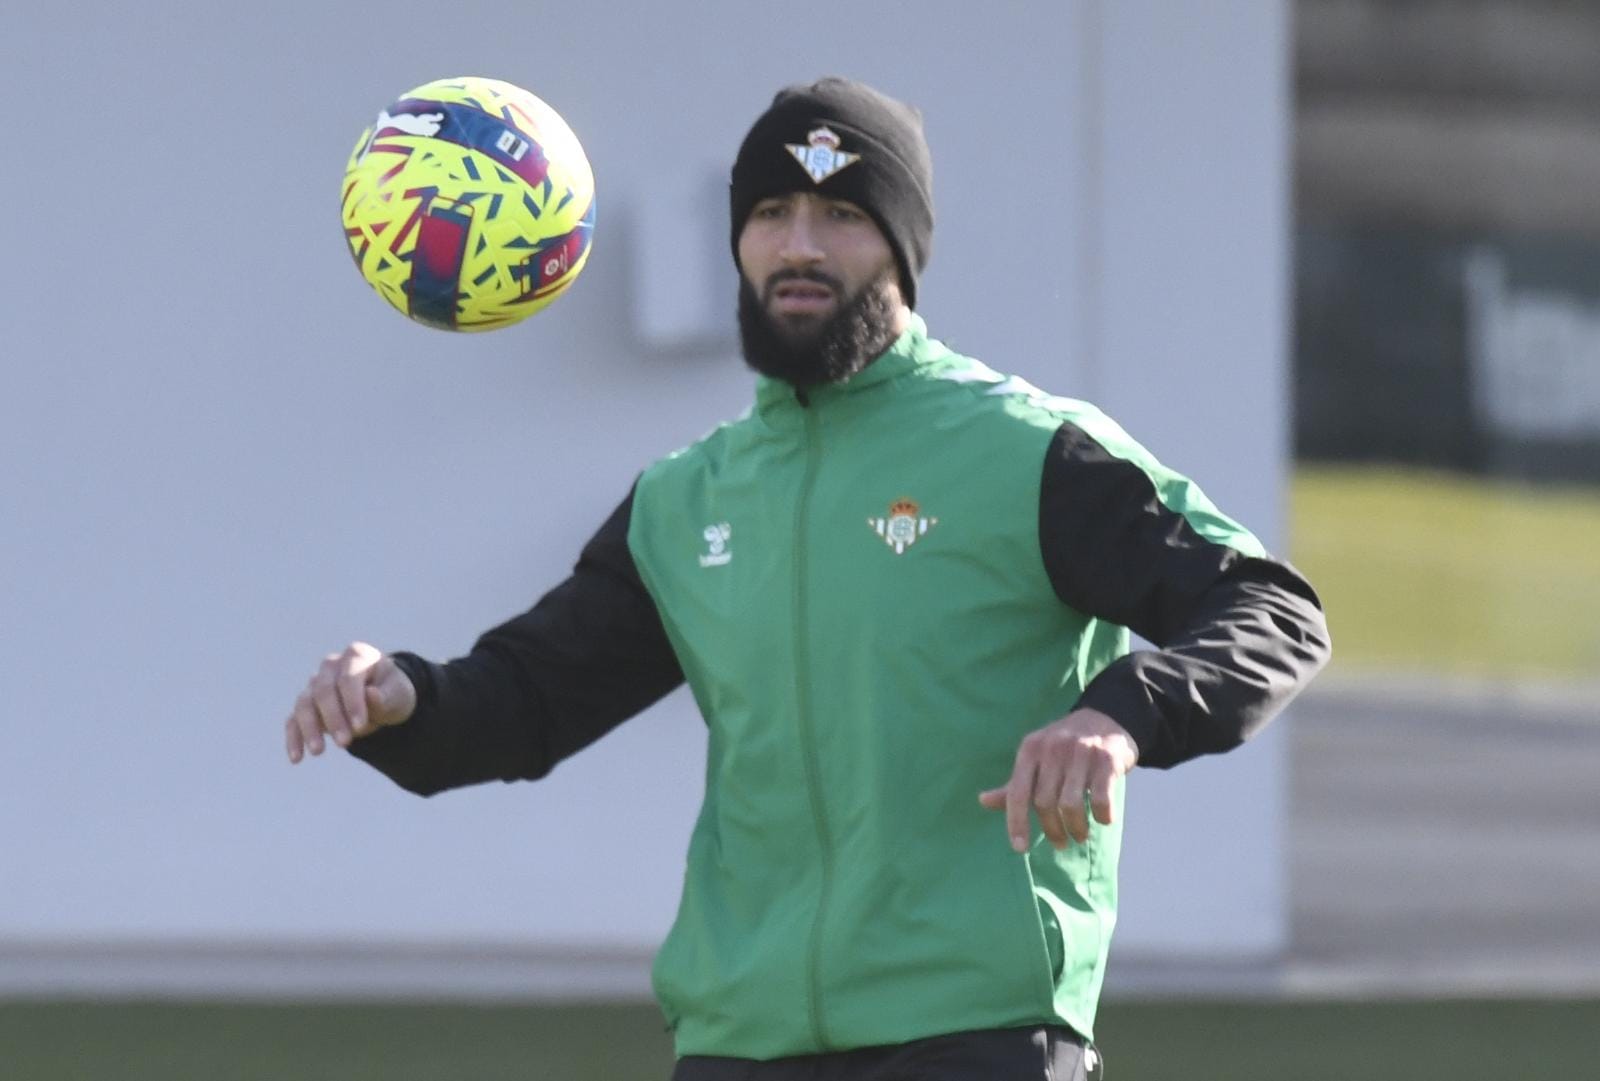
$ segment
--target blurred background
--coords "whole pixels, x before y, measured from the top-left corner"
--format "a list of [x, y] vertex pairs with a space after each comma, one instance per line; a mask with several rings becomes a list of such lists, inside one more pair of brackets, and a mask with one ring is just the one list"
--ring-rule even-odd
[[[646, 972], [675, 907], [705, 741], [689, 697], [677, 694], [540, 782], [415, 799], [340, 754], [290, 769], [281, 757], [282, 716], [320, 656], [354, 638], [446, 657], [553, 585], [641, 467], [745, 408], [751, 387], [734, 343], [724, 177], [739, 138], [780, 85], [844, 72], [922, 106], [936, 163], [937, 236], [919, 307], [937, 337], [1052, 391], [1094, 401], [1310, 575], [1329, 608], [1337, 660], [1280, 723], [1235, 755], [1131, 780], [1121, 915], [1098, 1036], [1115, 1078], [1588, 1077], [1600, 1059], [1600, 203], [1600, 7], [1533, 0], [1119, 0], [768, 4], [390, 5], [337, 11], [303, 1], [236, 7], [164, 0], [139, 10], [97, 1], [7, 13], [0, 54], [13, 86], [0, 180], [11, 213], [0, 274], [0, 683], [0, 1077], [664, 1078], [672, 1058]], [[523, 327], [451, 336], [406, 322], [351, 267], [336, 218], [339, 175], [361, 129], [406, 88], [458, 73], [499, 77], [530, 88], [564, 114], [595, 164], [600, 208], [591, 261], [570, 294]]]

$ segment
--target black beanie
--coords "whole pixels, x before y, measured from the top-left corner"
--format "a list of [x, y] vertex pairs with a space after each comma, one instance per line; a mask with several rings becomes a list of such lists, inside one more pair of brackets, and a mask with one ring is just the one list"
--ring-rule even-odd
[[736, 266], [740, 234], [755, 204], [766, 198], [802, 191], [851, 202], [870, 215], [882, 231], [898, 262], [902, 290], [907, 306], [915, 307], [917, 277], [929, 260], [933, 225], [931, 161], [918, 110], [853, 80], [829, 76], [809, 86], [783, 88], [747, 134], [733, 166], [730, 187], [732, 242]]

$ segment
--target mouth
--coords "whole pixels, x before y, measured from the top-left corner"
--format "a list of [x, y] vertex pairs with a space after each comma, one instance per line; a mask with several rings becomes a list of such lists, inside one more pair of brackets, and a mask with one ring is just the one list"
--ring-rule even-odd
[[820, 283], [807, 280], [790, 280], [778, 284], [772, 291], [771, 308], [776, 314], [791, 315], [809, 315], [823, 313], [830, 309], [836, 300], [834, 290]]

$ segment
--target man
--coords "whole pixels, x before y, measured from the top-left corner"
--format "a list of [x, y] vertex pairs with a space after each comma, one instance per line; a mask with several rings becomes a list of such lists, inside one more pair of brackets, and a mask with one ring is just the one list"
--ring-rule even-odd
[[[1136, 762], [1161, 767], [1234, 746], [1265, 724], [1328, 657], [1327, 634], [1316, 596], [1302, 578], [1089, 404], [1050, 397], [941, 346], [912, 311], [932, 234], [931, 166], [917, 111], [857, 83], [831, 79], [781, 92], [747, 135], [731, 172], [732, 234], [744, 355], [760, 375], [751, 413], [651, 467], [586, 547], [573, 574], [526, 613], [484, 634], [467, 657], [442, 665], [357, 644], [324, 662], [286, 724], [291, 761], [332, 739], [419, 794], [492, 779], [535, 778], [687, 679], [709, 727], [707, 794], [691, 841], [681, 906], [653, 975], [680, 1056], [675, 1078], [1072, 1078], [1084, 1071], [1115, 909], [1123, 777]], [[1129, 627], [1160, 648], [1129, 654]]]

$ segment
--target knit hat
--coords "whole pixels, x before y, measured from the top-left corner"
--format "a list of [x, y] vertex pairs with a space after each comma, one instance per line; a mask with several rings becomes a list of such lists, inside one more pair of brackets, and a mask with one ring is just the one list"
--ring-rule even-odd
[[730, 189], [732, 241], [736, 266], [740, 236], [754, 205], [766, 198], [802, 191], [851, 202], [871, 216], [885, 236], [898, 263], [902, 291], [908, 306], [915, 307], [917, 277], [929, 260], [933, 226], [931, 161], [919, 110], [855, 81], [831, 76], [808, 86], [792, 86], [779, 91], [769, 109], [756, 120], [741, 146], [732, 170]]

